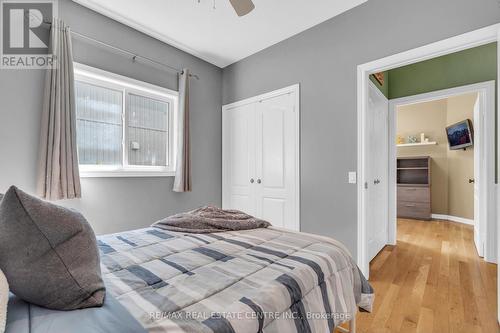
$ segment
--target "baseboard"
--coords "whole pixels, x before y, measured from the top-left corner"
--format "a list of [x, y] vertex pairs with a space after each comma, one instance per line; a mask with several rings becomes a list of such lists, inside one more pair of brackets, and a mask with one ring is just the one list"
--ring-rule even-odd
[[465, 218], [448, 215], [436, 214], [432, 214], [432, 218], [435, 219], [447, 220], [451, 221], [465, 224], [474, 226], [474, 220]]

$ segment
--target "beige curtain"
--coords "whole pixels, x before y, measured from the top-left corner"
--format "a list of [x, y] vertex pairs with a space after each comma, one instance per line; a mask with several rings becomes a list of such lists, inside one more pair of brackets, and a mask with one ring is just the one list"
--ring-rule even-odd
[[68, 199], [81, 197], [81, 192], [77, 152], [76, 131], [76, 116], [73, 63], [71, 37], [70, 29], [61, 21], [54, 19], [51, 30], [51, 48], [54, 55], [54, 68], [47, 70], [46, 76], [39, 148], [39, 159], [37, 181], [37, 192], [40, 197], [50, 200]]
[[191, 164], [190, 137], [189, 92], [189, 70], [185, 68], [179, 76], [179, 101], [178, 124], [177, 151], [176, 172], [173, 191], [178, 192], [190, 192], [192, 189]]

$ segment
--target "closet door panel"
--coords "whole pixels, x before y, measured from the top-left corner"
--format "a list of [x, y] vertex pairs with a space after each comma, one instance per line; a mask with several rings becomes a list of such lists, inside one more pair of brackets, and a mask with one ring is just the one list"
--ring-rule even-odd
[[256, 113], [256, 146], [256, 169], [258, 182], [256, 187], [257, 205], [256, 209], [260, 217], [269, 221], [276, 227], [295, 228], [295, 174], [297, 149], [296, 144], [294, 98], [293, 94], [285, 94], [264, 100], [257, 104]]
[[285, 200], [276, 198], [266, 197], [262, 197], [262, 219], [272, 222], [273, 226], [286, 228], [286, 223], [285, 219], [287, 214], [286, 213], [287, 204]]
[[225, 191], [224, 198], [224, 208], [241, 210], [252, 215], [256, 214], [255, 203], [255, 105], [251, 104], [241, 107], [232, 109], [225, 111], [224, 118], [224, 153], [225, 157], [224, 166]]
[[262, 128], [262, 162], [262, 179], [265, 179], [265, 187], [269, 189], [282, 189], [286, 188], [285, 179], [286, 172], [285, 167], [285, 145], [284, 141], [285, 137], [285, 125], [286, 109], [277, 108], [273, 109], [267, 110], [261, 114], [260, 124]]

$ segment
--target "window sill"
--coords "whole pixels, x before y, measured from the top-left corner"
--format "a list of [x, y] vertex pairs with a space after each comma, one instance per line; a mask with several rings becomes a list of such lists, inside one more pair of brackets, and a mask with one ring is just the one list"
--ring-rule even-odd
[[137, 170], [128, 170], [98, 171], [91, 171], [88, 170], [84, 171], [80, 171], [80, 177], [83, 178], [127, 178], [156, 177], [174, 177], [176, 172], [172, 171], [159, 171]]

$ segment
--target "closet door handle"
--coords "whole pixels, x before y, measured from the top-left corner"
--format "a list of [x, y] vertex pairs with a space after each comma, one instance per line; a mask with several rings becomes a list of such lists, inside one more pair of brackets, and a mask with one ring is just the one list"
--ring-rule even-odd
[[257, 182], [259, 184], [263, 183], [262, 182], [261, 179], [258, 179]]
[[251, 178], [250, 181], [250, 183], [254, 184], [253, 183], [255, 182], [253, 178]]

